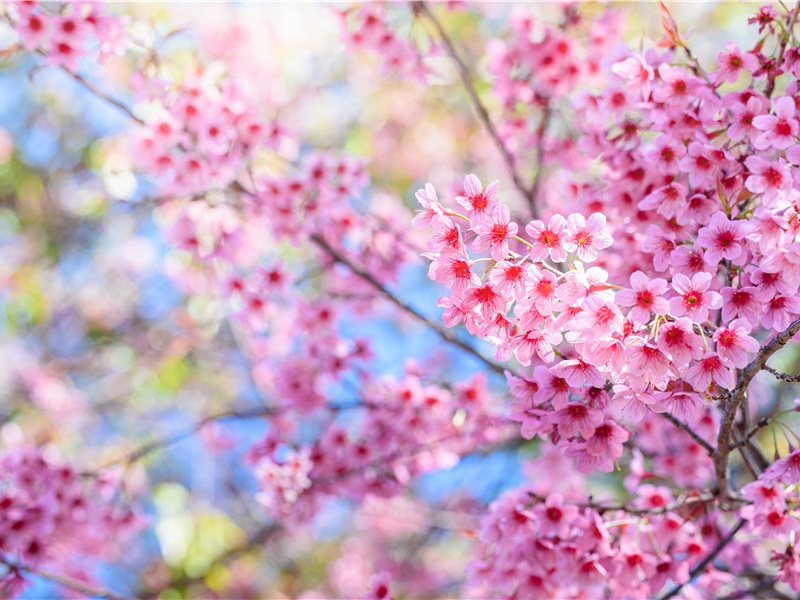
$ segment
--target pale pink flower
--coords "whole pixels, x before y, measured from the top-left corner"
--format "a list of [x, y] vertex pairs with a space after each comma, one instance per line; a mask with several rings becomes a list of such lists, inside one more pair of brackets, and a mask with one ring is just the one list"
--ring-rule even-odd
[[562, 334], [558, 332], [554, 332], [547, 329], [543, 330], [537, 328], [522, 332], [514, 336], [513, 342], [516, 346], [515, 353], [520, 363], [524, 366], [529, 365], [534, 352], [545, 362], [549, 363], [553, 361], [555, 357], [553, 349], [553, 345], [559, 344], [562, 340]]
[[496, 287], [499, 292], [512, 298], [518, 300], [525, 296], [526, 292], [526, 285], [530, 280], [530, 276], [526, 267], [522, 264], [517, 264], [506, 261], [501, 261], [496, 264], [489, 276], [489, 281]]
[[737, 317], [740, 317], [748, 321], [753, 326], [757, 325], [759, 321], [762, 309], [762, 305], [757, 296], [757, 288], [750, 286], [746, 286], [739, 288], [734, 288], [729, 287], [723, 287], [720, 291], [723, 300], [722, 309], [722, 320], [726, 322]]
[[635, 271], [630, 278], [631, 289], [620, 290], [616, 294], [616, 303], [623, 307], [633, 307], [629, 312], [629, 317], [637, 324], [644, 325], [650, 321], [651, 313], [660, 314], [666, 314], [669, 310], [669, 302], [661, 297], [667, 289], [667, 281], [661, 278], [650, 278], [641, 271]]
[[730, 139], [736, 141], [741, 140], [748, 136], [752, 139], [761, 132], [753, 124], [753, 119], [767, 111], [767, 103], [758, 97], [752, 97], [748, 99], [746, 104], [740, 102], [734, 103], [731, 107], [733, 121], [727, 133]]
[[672, 287], [678, 295], [670, 299], [670, 311], [673, 316], [680, 317], [686, 315], [698, 324], [707, 321], [710, 309], [716, 309], [722, 307], [722, 298], [719, 293], [709, 290], [713, 277], [710, 273], [701, 272], [694, 275], [690, 280], [687, 276], [677, 273], [673, 276]]
[[753, 142], [756, 149], [765, 149], [771, 147], [778, 149], [785, 149], [797, 143], [798, 132], [800, 125], [795, 117], [797, 111], [794, 98], [786, 95], [774, 101], [774, 115], [761, 115], [754, 118], [753, 123], [754, 127], [762, 131]]
[[762, 194], [767, 202], [774, 200], [779, 193], [788, 190], [792, 183], [791, 175], [786, 164], [782, 160], [770, 161], [756, 155], [745, 158], [745, 165], [749, 171], [749, 175], [746, 180], [745, 187], [753, 193]]
[[664, 353], [671, 357], [676, 368], [682, 369], [693, 359], [699, 359], [703, 351], [703, 345], [700, 336], [694, 333], [692, 320], [685, 317], [680, 317], [676, 321], [663, 324], [658, 331], [657, 347]]
[[744, 249], [744, 240], [749, 231], [747, 223], [741, 220], [730, 221], [722, 211], [718, 211], [712, 217], [708, 225], [700, 229], [696, 238], [697, 243], [706, 248], [705, 257], [709, 264], [716, 265], [723, 259], [733, 260], [741, 256]]
[[605, 231], [606, 217], [600, 213], [593, 213], [588, 220], [578, 213], [574, 213], [569, 216], [563, 243], [564, 248], [570, 252], [576, 252], [579, 259], [585, 262], [591, 262], [597, 259], [599, 250], [609, 247], [613, 242], [612, 237]]
[[793, 296], [777, 295], [766, 303], [761, 320], [762, 325], [766, 328], [781, 331], [785, 330], [800, 314], [800, 298]]
[[732, 368], [725, 365], [719, 356], [714, 353], [706, 353], [700, 360], [690, 367], [686, 374], [686, 379], [696, 391], [701, 392], [709, 389], [712, 383], [715, 383], [724, 389], [733, 389], [736, 382], [736, 377]]
[[754, 55], [748, 52], [744, 52], [732, 42], [727, 42], [725, 50], [718, 53], [718, 67], [716, 73], [716, 83], [721, 83], [726, 80], [731, 83], [735, 82], [743, 69], [754, 71], [759, 67], [759, 61]]
[[726, 326], [721, 327], [715, 331], [713, 339], [716, 344], [718, 354], [721, 360], [737, 368], [744, 368], [748, 363], [748, 353], [752, 354], [758, 351], [760, 346], [756, 339], [748, 335], [750, 331], [750, 325], [746, 319], [735, 319]]
[[456, 201], [462, 206], [470, 211], [470, 223], [473, 227], [478, 223], [485, 219], [489, 219], [495, 206], [499, 203], [495, 196], [499, 188], [499, 182], [496, 180], [489, 184], [484, 191], [480, 181], [474, 174], [470, 174], [465, 177], [463, 185], [464, 189], [464, 196], [456, 196]]
[[415, 196], [423, 208], [412, 220], [412, 226], [422, 228], [430, 226], [434, 217], [444, 215], [444, 210], [437, 197], [434, 187], [429, 182], [424, 188], [417, 191]]
[[567, 251], [563, 245], [564, 231], [568, 222], [563, 216], [556, 214], [551, 217], [546, 227], [541, 220], [536, 220], [532, 221], [526, 225], [526, 231], [530, 237], [532, 246], [530, 253], [532, 260], [537, 261], [543, 260], [549, 256], [551, 260], [557, 263], [564, 262], [567, 257]]
[[578, 515], [578, 508], [573, 505], [565, 503], [562, 495], [557, 493], [553, 493], [548, 495], [544, 503], [537, 504], [532, 511], [536, 517], [541, 534], [545, 536], [554, 536], [564, 538], [568, 536], [572, 523]]
[[518, 225], [512, 222], [509, 207], [504, 204], [498, 204], [492, 209], [491, 218], [484, 218], [474, 224], [473, 229], [477, 236], [473, 243], [473, 249], [478, 253], [490, 248], [492, 258], [496, 261], [500, 261], [506, 258], [509, 253], [508, 241], [517, 235]]
[[587, 452], [594, 455], [598, 455], [602, 454], [613, 460], [615, 460], [622, 456], [624, 442], [628, 440], [630, 436], [627, 430], [612, 421], [607, 419], [597, 426], [592, 436], [587, 439], [586, 446]]

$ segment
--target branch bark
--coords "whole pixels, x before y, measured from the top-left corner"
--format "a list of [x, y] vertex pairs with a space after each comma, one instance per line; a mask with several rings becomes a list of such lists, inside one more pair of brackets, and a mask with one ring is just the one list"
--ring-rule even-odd
[[741, 519], [729, 534], [719, 542], [715, 548], [690, 572], [689, 577], [687, 581], [674, 587], [667, 593], [659, 598], [659, 600], [668, 600], [676, 596], [683, 588], [687, 584], [704, 571], [709, 564], [712, 563], [722, 550], [728, 545], [747, 522], [745, 519]]
[[502, 375], [506, 371], [503, 366], [485, 357], [472, 347], [458, 338], [452, 333], [437, 323], [428, 318], [400, 299], [370, 274], [356, 265], [342, 254], [333, 248], [328, 242], [318, 235], [312, 235], [310, 240], [335, 261], [346, 266], [359, 277], [380, 292], [395, 305], [421, 322], [434, 331], [444, 340], [478, 359], [494, 372]]
[[[425, 2], [420, 1], [413, 4], [415, 12], [422, 14], [431, 22], [449, 55], [456, 64], [460, 78], [466, 90], [475, 111], [480, 121], [494, 142], [508, 169], [516, 188], [525, 198], [530, 210], [532, 218], [536, 218], [538, 214], [535, 198], [534, 189], [525, 184], [518, 172], [515, 159], [501, 138], [490, 117], [486, 108], [480, 99], [473, 83], [471, 73], [465, 62], [457, 51], [453, 42], [438, 19], [433, 14]], [[549, 119], [549, 115], [544, 118]]]
[[728, 459], [732, 448], [730, 442], [736, 414], [740, 405], [745, 399], [749, 385], [758, 372], [765, 370], [767, 360], [774, 354], [788, 343], [793, 336], [800, 332], [800, 318], [791, 323], [787, 329], [777, 335], [759, 351], [754, 360], [747, 365], [741, 372], [736, 386], [732, 391], [731, 398], [727, 405], [720, 427], [716, 452], [713, 457], [715, 466], [717, 491], [720, 496], [721, 504], [725, 505], [731, 499], [730, 478]]

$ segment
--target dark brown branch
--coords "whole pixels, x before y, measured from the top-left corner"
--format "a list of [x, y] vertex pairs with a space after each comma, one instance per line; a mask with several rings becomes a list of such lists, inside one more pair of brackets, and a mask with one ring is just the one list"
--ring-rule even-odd
[[[249, 410], [238, 410], [234, 409], [211, 415], [201, 419], [189, 429], [146, 443], [135, 450], [105, 464], [98, 470], [104, 470], [113, 466], [121, 464], [128, 465], [139, 460], [152, 453], [173, 445], [188, 438], [197, 433], [206, 426], [214, 422], [229, 419], [242, 419], [257, 418], [263, 416], [268, 416], [276, 412], [276, 408], [259, 407]], [[86, 475], [95, 475], [95, 473], [86, 473]]]
[[729, 534], [719, 542], [715, 548], [690, 572], [687, 582], [682, 583], [676, 586], [658, 600], [668, 600], [676, 596], [682, 590], [684, 586], [704, 571], [709, 564], [712, 563], [719, 554], [733, 539], [736, 535], [748, 521], [742, 518]]
[[515, 186], [525, 198], [529, 206], [532, 218], [536, 218], [538, 214], [533, 189], [526, 186], [517, 170], [515, 159], [499, 135], [490, 117], [486, 108], [481, 101], [472, 80], [470, 70], [456, 49], [451, 39], [440, 22], [433, 14], [425, 2], [420, 1], [413, 3], [415, 13], [423, 14], [432, 24], [450, 56], [456, 64], [460, 78], [470, 98], [473, 108], [482, 124], [489, 134], [500, 153], [509, 171]]
[[704, 448], [710, 456], [714, 456], [715, 449], [704, 439], [698, 434], [687, 424], [668, 413], [660, 413], [661, 417], [666, 419], [674, 425], [682, 430], [686, 433], [696, 442]]
[[101, 587], [97, 587], [80, 580], [47, 571], [32, 568], [20, 563], [11, 562], [5, 558], [0, 557], [0, 564], [5, 564], [11, 571], [21, 571], [51, 582], [57, 583], [78, 592], [83, 595], [110, 600], [131, 600], [132, 597], [118, 594]]
[[780, 372], [766, 365], [765, 364], [764, 370], [770, 373], [778, 379], [784, 381], [791, 383], [795, 383], [800, 382], [800, 375], [792, 375]]
[[505, 370], [503, 366], [485, 357], [472, 347], [458, 338], [452, 333], [437, 323], [428, 318], [400, 299], [370, 274], [356, 265], [342, 254], [333, 248], [328, 242], [318, 235], [312, 235], [310, 239], [323, 251], [335, 261], [346, 266], [355, 274], [384, 295], [388, 300], [407, 313], [411, 315], [438, 334], [442, 339], [456, 346], [478, 359], [493, 371], [499, 374], [504, 374]]
[[787, 329], [777, 335], [759, 351], [754, 360], [741, 370], [737, 384], [732, 393], [721, 422], [716, 451], [714, 455], [714, 461], [716, 474], [717, 490], [724, 502], [730, 499], [730, 479], [728, 459], [731, 449], [730, 442], [735, 419], [739, 406], [745, 399], [748, 387], [755, 376], [765, 368], [767, 360], [775, 353], [786, 345], [794, 335], [800, 332], [800, 318], [791, 323]]
[[[595, 510], [601, 515], [606, 512], [613, 512], [620, 511], [631, 515], [644, 516], [658, 515], [673, 511], [684, 506], [699, 504], [706, 504], [714, 501], [715, 496], [712, 494], [701, 494], [694, 496], [685, 496], [667, 505], [648, 509], [644, 509], [624, 504], [608, 504], [596, 503], [592, 501], [576, 503], [569, 503], [579, 508], [587, 508]], [[529, 492], [529, 496], [540, 502], [545, 502], [546, 498], [533, 492]]]

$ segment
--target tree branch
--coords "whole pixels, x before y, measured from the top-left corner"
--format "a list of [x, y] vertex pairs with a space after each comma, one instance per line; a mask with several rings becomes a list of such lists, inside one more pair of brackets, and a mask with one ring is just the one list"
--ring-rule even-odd
[[724, 502], [730, 499], [730, 478], [728, 460], [731, 449], [730, 441], [736, 414], [740, 405], [745, 399], [748, 387], [754, 377], [765, 368], [767, 360], [775, 353], [786, 345], [800, 330], [800, 317], [784, 331], [777, 335], [759, 351], [754, 360], [741, 370], [737, 384], [732, 393], [720, 426], [717, 449], [713, 457], [715, 466], [717, 487], [717, 491]]
[[780, 372], [766, 365], [765, 364], [764, 370], [770, 373], [778, 379], [784, 381], [791, 383], [795, 383], [800, 382], [800, 375], [792, 375]]
[[660, 413], [661, 417], [669, 421], [674, 425], [689, 435], [696, 442], [704, 448], [710, 456], [714, 455], [715, 451], [714, 447], [710, 444], [698, 434], [687, 424], [672, 415], [668, 413]]
[[481, 101], [476, 90], [468, 67], [457, 51], [451, 39], [440, 22], [433, 14], [424, 1], [413, 2], [414, 11], [424, 15], [432, 24], [450, 56], [456, 64], [460, 78], [468, 94], [478, 118], [494, 142], [502, 157], [509, 171], [515, 186], [525, 198], [529, 206], [532, 218], [536, 218], [538, 213], [532, 188], [526, 186], [517, 170], [514, 158], [501, 138], [490, 117], [486, 108]]
[[132, 597], [118, 594], [101, 587], [93, 586], [83, 581], [59, 574], [32, 568], [20, 563], [12, 562], [3, 557], [0, 557], [0, 564], [4, 564], [12, 571], [21, 571], [51, 582], [57, 583], [87, 596], [99, 598], [103, 598], [107, 600], [131, 600]]
[[715, 548], [690, 572], [688, 580], [684, 583], [677, 585], [658, 600], [668, 600], [676, 596], [683, 588], [687, 584], [704, 571], [709, 564], [713, 562], [720, 552], [728, 545], [747, 522], [745, 519], [741, 519], [729, 534], [719, 542]]
[[352, 272], [380, 292], [395, 305], [421, 322], [438, 334], [444, 340], [458, 347], [479, 360], [494, 372], [502, 375], [506, 371], [503, 366], [485, 357], [472, 347], [458, 338], [454, 334], [428, 318], [400, 299], [370, 274], [356, 265], [342, 254], [333, 248], [326, 240], [316, 234], [309, 237], [315, 244], [335, 261], [347, 266]]

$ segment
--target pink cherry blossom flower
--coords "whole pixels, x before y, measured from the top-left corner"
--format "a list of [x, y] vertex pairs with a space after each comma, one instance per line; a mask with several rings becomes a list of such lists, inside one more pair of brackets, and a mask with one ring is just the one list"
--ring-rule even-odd
[[628, 369], [633, 376], [641, 380], [643, 384], [642, 388], [637, 388], [638, 392], [649, 384], [657, 388], [662, 388], [667, 384], [669, 377], [673, 374], [669, 358], [662, 348], [663, 344], [656, 346], [645, 342], [641, 337], [633, 336], [628, 339], [624, 355], [629, 361]]
[[678, 418], [687, 422], [694, 422], [700, 415], [700, 411], [703, 405], [701, 397], [696, 393], [685, 391], [682, 389], [677, 389], [670, 391], [660, 392], [654, 395], [658, 402], [664, 405], [669, 413]]
[[542, 221], [536, 220], [532, 221], [526, 225], [526, 232], [530, 237], [532, 245], [530, 252], [531, 259], [535, 261], [541, 261], [548, 257], [556, 263], [564, 262], [567, 257], [567, 251], [563, 245], [564, 231], [568, 222], [563, 216], [556, 214], [551, 217], [546, 227]]
[[557, 493], [553, 493], [548, 495], [544, 503], [537, 504], [534, 508], [533, 512], [537, 520], [541, 534], [545, 536], [554, 536], [564, 538], [568, 536], [573, 521], [578, 515], [578, 509], [574, 505], [565, 503], [562, 495]]
[[586, 440], [590, 438], [594, 433], [596, 429], [603, 421], [603, 415], [601, 411], [597, 409], [588, 407], [582, 404], [574, 402], [570, 402], [564, 407], [553, 414], [552, 421], [558, 428], [559, 434], [567, 438], [571, 438], [579, 434]]
[[622, 385], [615, 385], [614, 388], [615, 393], [609, 408], [611, 416], [620, 421], [627, 423], [636, 423], [642, 420], [647, 413], [651, 410], [658, 412], [664, 412], [665, 408], [656, 402], [655, 398], [649, 393], [637, 391], [629, 387]]
[[455, 252], [445, 252], [437, 256], [434, 256], [429, 268], [428, 275], [430, 279], [443, 283], [451, 287], [454, 293], [458, 295], [462, 294], [471, 285], [479, 285], [480, 281], [479, 276], [471, 271], [471, 263], [463, 259], [461, 255]]
[[572, 387], [580, 387], [587, 385], [598, 387], [602, 387], [605, 383], [605, 377], [593, 366], [579, 359], [572, 359], [570, 360], [564, 360], [555, 365], [550, 367], [551, 373], [566, 380]]
[[504, 204], [497, 204], [492, 211], [490, 219], [482, 219], [474, 224], [473, 229], [477, 235], [473, 243], [473, 249], [477, 252], [481, 252], [487, 249], [491, 249], [491, 256], [496, 261], [500, 261], [506, 258], [509, 253], [508, 241], [517, 235], [518, 225], [512, 222], [509, 207]]
[[443, 216], [444, 212], [443, 208], [439, 202], [434, 187], [428, 183], [425, 188], [417, 191], [415, 196], [423, 208], [412, 220], [413, 227], [423, 228], [431, 226], [432, 220], [435, 216]]
[[684, 211], [687, 203], [687, 188], [679, 182], [672, 182], [653, 191], [638, 203], [639, 210], [655, 210], [666, 218], [669, 219], [673, 218]]
[[499, 312], [505, 314], [507, 301], [490, 283], [484, 285], [471, 287], [464, 292], [463, 299], [463, 305], [467, 310], [471, 310], [476, 307], [480, 307], [482, 315], [488, 319], [493, 318], [495, 314]]
[[672, 286], [677, 295], [670, 300], [670, 311], [673, 316], [680, 317], [686, 315], [697, 324], [707, 321], [710, 309], [716, 309], [722, 307], [722, 298], [719, 293], [709, 290], [713, 278], [711, 274], [704, 272], [696, 273], [691, 279], [677, 272], [673, 277]]
[[596, 427], [593, 435], [587, 439], [586, 446], [587, 452], [594, 455], [604, 455], [613, 460], [620, 458], [623, 452], [623, 444], [629, 439], [630, 435], [627, 430], [610, 420], [607, 419]]
[[670, 253], [676, 249], [675, 239], [656, 225], [648, 225], [646, 232], [646, 237], [642, 245], [642, 250], [646, 253], [653, 255], [653, 266], [656, 271], [663, 272], [669, 267], [670, 257]]
[[592, 262], [597, 259], [599, 250], [609, 247], [613, 242], [612, 237], [605, 231], [606, 221], [605, 216], [599, 213], [593, 213], [588, 220], [578, 213], [572, 213], [568, 219], [563, 244], [564, 248], [570, 252], [576, 252], [580, 260], [586, 262]]
[[651, 83], [655, 77], [653, 68], [649, 65], [639, 56], [631, 56], [616, 63], [611, 66], [611, 71], [628, 82], [628, 85], [635, 85], [640, 89], [643, 96], [647, 97], [649, 93]]
[[723, 212], [717, 211], [712, 217], [708, 225], [700, 229], [697, 236], [697, 243], [706, 248], [705, 259], [712, 265], [716, 265], [724, 258], [730, 260], [738, 258], [744, 250], [744, 238], [749, 233], [747, 223], [740, 220], [730, 221]]
[[484, 191], [480, 181], [474, 174], [470, 174], [465, 177], [463, 185], [464, 189], [464, 196], [456, 196], [456, 201], [470, 212], [470, 223], [473, 227], [484, 220], [490, 219], [492, 212], [499, 201], [494, 197], [499, 188], [499, 182], [496, 180], [489, 184]]
[[753, 502], [753, 508], [758, 512], [767, 512], [773, 510], [784, 511], [786, 504], [784, 487], [776, 484], [768, 485], [765, 482], [757, 480], [744, 485], [741, 490], [742, 497]]
[[770, 328], [779, 331], [785, 330], [800, 314], [800, 298], [793, 296], [777, 295], [766, 303], [761, 320], [762, 325], [766, 328]]
[[524, 297], [526, 293], [526, 285], [531, 279], [528, 269], [522, 264], [517, 264], [507, 261], [501, 261], [496, 264], [489, 276], [489, 280], [496, 288], [499, 292], [512, 298], [518, 300]]
[[463, 323], [468, 331], [473, 335], [477, 333], [478, 327], [474, 311], [465, 307], [462, 300], [453, 296], [441, 297], [437, 302], [437, 306], [445, 308], [442, 318], [444, 324], [448, 327], [454, 327]]
[[733, 389], [736, 382], [736, 377], [732, 368], [726, 365], [716, 353], [706, 353], [700, 360], [690, 367], [686, 373], [686, 381], [689, 382], [696, 391], [701, 392], [707, 390], [714, 383], [725, 389]]
[[753, 126], [753, 120], [758, 116], [763, 114], [767, 110], [768, 104], [757, 97], [750, 97], [745, 104], [738, 102], [731, 106], [731, 112], [733, 117], [733, 121], [727, 133], [729, 138], [735, 141], [742, 140], [748, 135], [752, 140], [762, 131]]
[[750, 174], [745, 181], [745, 187], [752, 192], [758, 194], [762, 194], [769, 205], [777, 197], [780, 192], [788, 191], [792, 183], [792, 179], [789, 170], [783, 161], [770, 161], [756, 155], [745, 158], [745, 164]]
[[666, 323], [659, 328], [657, 344], [658, 348], [672, 359], [676, 368], [681, 369], [688, 365], [692, 359], [699, 359], [702, 354], [703, 348], [701, 337], [694, 333], [692, 321], [686, 317], [680, 317], [676, 321]]
[[746, 69], [752, 72], [758, 68], [759, 63], [756, 57], [749, 53], [743, 52], [731, 41], [726, 44], [725, 50], [718, 53], [718, 67], [716, 73], [716, 83], [721, 83], [726, 80], [733, 84], [739, 77], [742, 70]]
[[[648, 160], [654, 164], [661, 174], [671, 176], [675, 175], [679, 169], [679, 161], [686, 153], [686, 148], [680, 141], [675, 139], [668, 134], [661, 134], [655, 139], [652, 149], [648, 151], [646, 155]], [[686, 191], [684, 186], [683, 191], [683, 196], [685, 197]]]
[[29, 50], [34, 50], [42, 44], [50, 34], [52, 25], [50, 20], [44, 14], [30, 13], [31, 14], [22, 15], [20, 20], [16, 23], [15, 28], [23, 45]]
[[630, 277], [631, 289], [620, 290], [616, 294], [616, 303], [623, 307], [634, 307], [629, 311], [629, 316], [635, 323], [643, 325], [649, 322], [652, 314], [666, 314], [669, 310], [669, 302], [661, 297], [667, 289], [667, 281], [658, 277], [651, 279], [641, 271], [636, 271]]
[[791, 485], [800, 481], [800, 450], [794, 450], [785, 457], [774, 462], [765, 470], [760, 479], [767, 485], [773, 485], [778, 482], [780, 482]]
[[531, 283], [529, 287], [527, 296], [521, 301], [521, 306], [533, 307], [543, 316], [550, 316], [557, 301], [558, 280], [553, 272], [549, 270], [540, 270], [532, 266], [530, 274]]
[[430, 222], [433, 226], [433, 232], [427, 244], [428, 249], [434, 252], [452, 251], [453, 252], [462, 252], [464, 248], [463, 235], [462, 231], [456, 222], [445, 216], [441, 215], [433, 215]]
[[715, 331], [713, 339], [716, 344], [719, 356], [722, 361], [740, 369], [745, 367], [748, 363], [748, 353], [752, 354], [758, 351], [760, 347], [759, 343], [753, 337], [749, 336], [750, 330], [750, 325], [746, 319], [735, 319], [726, 326], [721, 327]]
[[761, 310], [761, 303], [758, 298], [757, 289], [751, 286], [745, 286], [741, 288], [723, 287], [720, 291], [723, 300], [722, 311], [722, 317], [723, 321], [729, 321], [737, 317], [744, 318], [752, 324], [757, 325], [759, 321]]
[[795, 117], [797, 111], [794, 98], [786, 96], [774, 100], [774, 115], [761, 115], [753, 118], [753, 126], [763, 132], [753, 142], [756, 149], [765, 149], [771, 147], [778, 149], [785, 149], [797, 143], [797, 138], [800, 125]]
[[546, 363], [552, 362], [555, 357], [553, 349], [553, 345], [559, 344], [562, 340], [562, 333], [550, 331], [546, 328], [543, 330], [537, 328], [521, 332], [514, 337], [513, 343], [516, 344], [515, 354], [520, 363], [524, 366], [529, 365], [534, 352]]

